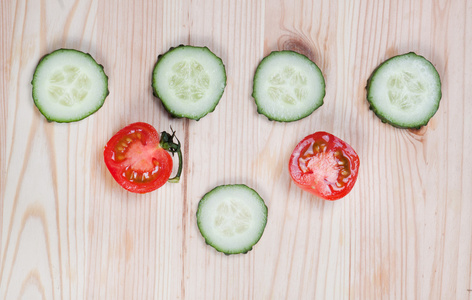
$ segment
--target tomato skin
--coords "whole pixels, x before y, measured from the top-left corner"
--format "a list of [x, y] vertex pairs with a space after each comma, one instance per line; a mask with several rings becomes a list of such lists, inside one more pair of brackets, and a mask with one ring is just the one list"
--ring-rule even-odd
[[157, 189], [166, 183], [171, 174], [173, 166], [173, 160], [169, 153], [161, 147], [159, 135], [155, 128], [146, 123], [138, 122], [129, 125], [120, 130], [109, 140], [104, 149], [104, 160], [107, 167], [114, 179], [125, 189], [131, 192], [138, 193], [147, 193]]
[[360, 162], [358, 155], [352, 147], [344, 141], [329, 133], [325, 132], [315, 132], [301, 140], [293, 151], [289, 161], [289, 171], [292, 179], [297, 186], [321, 198], [328, 200], [337, 200], [347, 195], [352, 189], [357, 179]]

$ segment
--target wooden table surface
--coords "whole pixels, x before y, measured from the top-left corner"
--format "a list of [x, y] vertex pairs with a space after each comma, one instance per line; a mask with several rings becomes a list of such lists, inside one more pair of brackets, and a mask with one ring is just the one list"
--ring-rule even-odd
[[[230, 1], [210, 0], [200, 1], [26, 0], [0, 2], [0, 64], [2, 69], [0, 83], [0, 299], [472, 299], [472, 1], [305, 1]], [[63, 46], [91, 53], [108, 74], [110, 94], [102, 108], [90, 117], [72, 124], [48, 123], [34, 105], [31, 95], [32, 72], [41, 56]], [[421, 130], [402, 130], [383, 123], [369, 110], [365, 90], [366, 81], [375, 67], [387, 58], [414, 50], [431, 61], [441, 75], [443, 96], [438, 112]], [[183, 144], [185, 164], [182, 181], [144, 195], [131, 194], [118, 186], [103, 163], [103, 146], [116, 131], [135, 121], [146, 121], [162, 131], [174, 127]], [[216, 110], [199, 121], [170, 118], [150, 88], [151, 71], [158, 55], [179, 44], [207, 46], [225, 62], [228, 77], [226, 90]], [[286, 124], [273, 122], [258, 114], [251, 95], [254, 70], [264, 55], [278, 49], [292, 49], [307, 55], [323, 70], [327, 88], [323, 106], [303, 120]], [[203, 195], [218, 184], [243, 183], [253, 187], [264, 198], [269, 209], [267, 228], [258, 244], [246, 255], [226, 256], [205, 245], [196, 225], [196, 206]], [[349, 142], [362, 159], [358, 180], [350, 195], [336, 202], [324, 201], [300, 190], [291, 182], [287, 168], [289, 156], [297, 142], [310, 133], [325, 130]]]

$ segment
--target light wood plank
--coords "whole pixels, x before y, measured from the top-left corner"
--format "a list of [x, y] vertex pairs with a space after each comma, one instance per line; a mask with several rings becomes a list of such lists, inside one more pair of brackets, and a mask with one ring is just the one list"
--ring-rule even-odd
[[[0, 53], [2, 68], [0, 87], [0, 299], [472, 299], [472, 159], [470, 87], [472, 83], [472, 3], [468, 1], [295, 1], [187, 1], [78, 1], [68, 0], [46, 1], [17, 0], [0, 2]], [[61, 47], [75, 48], [92, 54], [108, 73], [110, 94], [101, 110], [86, 119], [72, 124], [48, 123], [35, 107], [31, 98], [31, 77], [40, 56]], [[375, 67], [390, 56], [411, 51], [417, 52], [432, 61], [442, 78], [443, 96], [439, 110], [427, 126], [419, 130], [400, 130], [383, 123], [368, 109], [364, 85]], [[207, 46], [224, 60], [227, 72], [227, 88], [216, 110], [198, 122], [170, 118], [150, 89], [151, 72], [158, 55], [179, 44]], [[103, 162], [102, 148], [115, 131], [135, 121], [149, 122], [161, 131], [174, 128], [183, 144], [185, 161], [184, 174], [180, 184], [168, 184], [151, 194], [137, 195], [122, 190], [111, 177]], [[327, 85], [325, 104], [306, 119], [287, 124], [272, 122], [257, 114], [252, 95], [252, 77], [259, 61], [273, 50], [292, 49], [307, 55], [322, 69]], [[243, 182], [257, 190], [269, 206], [269, 220], [261, 241], [246, 255], [226, 256], [205, 245], [196, 225], [196, 211], [199, 199], [215, 185]], [[329, 131], [349, 142], [357, 151], [362, 162], [357, 185], [345, 199], [334, 202], [322, 201], [292, 185], [287, 169], [289, 155], [300, 138], [319, 130]]]

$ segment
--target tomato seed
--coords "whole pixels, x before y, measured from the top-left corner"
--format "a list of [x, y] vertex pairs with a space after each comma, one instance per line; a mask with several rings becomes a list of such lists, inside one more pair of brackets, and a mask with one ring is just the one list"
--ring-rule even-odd
[[299, 166], [300, 170], [304, 173], [308, 171], [308, 168], [306, 166], [306, 161], [304, 159], [300, 159], [299, 162]]

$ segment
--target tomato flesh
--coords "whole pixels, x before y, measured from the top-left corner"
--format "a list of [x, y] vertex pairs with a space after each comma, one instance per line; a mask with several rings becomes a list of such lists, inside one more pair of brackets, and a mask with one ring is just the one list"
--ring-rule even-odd
[[345, 142], [331, 134], [324, 132], [317, 132], [304, 138], [295, 148], [290, 158], [289, 165], [289, 172], [294, 182], [303, 189], [319, 197], [329, 200], [337, 200], [347, 195], [352, 189], [357, 179], [359, 164], [359, 157], [352, 147]]
[[137, 193], [145, 193], [153, 191], [164, 185], [169, 178], [171, 174], [173, 166], [173, 160], [169, 153], [160, 146], [159, 134], [152, 126], [146, 123], [139, 122], [131, 124], [127, 126], [115, 134], [109, 141], [105, 147], [104, 154], [105, 163], [113, 177], [122, 187], [129, 191]]

